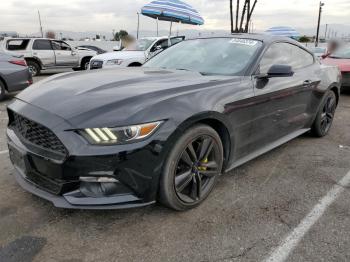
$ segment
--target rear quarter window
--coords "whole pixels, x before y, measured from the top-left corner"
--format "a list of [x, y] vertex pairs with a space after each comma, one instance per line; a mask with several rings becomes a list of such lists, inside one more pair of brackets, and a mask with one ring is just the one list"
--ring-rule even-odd
[[13, 51], [24, 50], [26, 49], [30, 40], [28, 39], [15, 39], [13, 40], [8, 40], [6, 46], [7, 50]]

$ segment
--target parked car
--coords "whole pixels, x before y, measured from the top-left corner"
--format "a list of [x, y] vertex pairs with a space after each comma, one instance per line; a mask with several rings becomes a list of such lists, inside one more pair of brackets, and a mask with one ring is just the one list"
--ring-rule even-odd
[[0, 52], [0, 101], [4, 99], [6, 91], [7, 93], [13, 92], [20, 91], [26, 88], [32, 84], [32, 77], [28, 69], [26, 62], [22, 56], [16, 56], [10, 55]]
[[341, 72], [342, 76], [342, 89], [350, 89], [350, 46], [348, 45], [343, 47], [331, 54], [323, 60], [322, 59], [322, 63], [329, 65], [334, 65], [338, 66]]
[[125, 48], [121, 51], [115, 52], [111, 52], [96, 56], [91, 59], [90, 68], [91, 70], [104, 68], [102, 69], [117, 67], [135, 67], [140, 66], [153, 56], [163, 51], [169, 47], [182, 41], [186, 38], [182, 36], [176, 37], [166, 37], [156, 37], [142, 38], [136, 41], [131, 47]]
[[64, 41], [41, 38], [11, 38], [3, 41], [3, 48], [6, 53], [14, 53], [23, 55], [27, 63], [32, 76], [39, 75], [42, 70], [51, 69], [72, 68], [75, 70], [83, 70], [88, 67], [90, 59], [97, 54], [95, 51], [89, 50], [81, 50], [73, 48]]
[[15, 176], [20, 185], [28, 191], [52, 202], [56, 207], [86, 209], [113, 209], [145, 206], [158, 201], [171, 208], [178, 210], [186, 210], [197, 206], [209, 195], [221, 173], [228, 171], [308, 131], [319, 137], [325, 136], [330, 130], [339, 98], [340, 76], [337, 67], [321, 65], [312, 53], [292, 39], [263, 35], [238, 34], [238, 35], [184, 41], [155, 56], [142, 67], [90, 72], [69, 73], [38, 82], [20, 94], [8, 108], [10, 122], [7, 131], [10, 158], [16, 169]]
[[107, 52], [107, 51], [95, 46], [89, 45], [83, 45], [75, 47], [78, 49], [87, 49], [95, 51], [98, 54], [102, 54]]

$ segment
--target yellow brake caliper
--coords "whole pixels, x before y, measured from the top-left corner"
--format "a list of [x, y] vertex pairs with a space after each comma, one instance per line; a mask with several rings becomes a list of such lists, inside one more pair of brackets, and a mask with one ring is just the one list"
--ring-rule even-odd
[[[206, 171], [207, 169], [207, 167], [198, 167], [198, 170], [201, 171]], [[208, 158], [207, 158], [202, 161], [200, 162], [203, 163], [208, 163]]]

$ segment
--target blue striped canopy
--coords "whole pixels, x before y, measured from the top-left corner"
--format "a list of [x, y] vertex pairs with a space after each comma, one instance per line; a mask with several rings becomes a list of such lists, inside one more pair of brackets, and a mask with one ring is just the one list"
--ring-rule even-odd
[[280, 27], [273, 27], [265, 31], [265, 33], [273, 35], [282, 36], [290, 37], [296, 39], [300, 37], [301, 35], [294, 29], [290, 27], [282, 26], [278, 26]]
[[155, 0], [146, 5], [141, 9], [141, 13], [146, 16], [156, 19], [173, 22], [180, 22], [185, 24], [200, 25], [204, 25], [204, 20], [198, 12], [191, 6], [179, 0]]

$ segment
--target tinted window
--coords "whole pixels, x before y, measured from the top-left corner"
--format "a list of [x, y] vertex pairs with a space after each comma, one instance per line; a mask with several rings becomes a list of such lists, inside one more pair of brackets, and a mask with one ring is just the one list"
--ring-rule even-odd
[[33, 50], [52, 50], [52, 47], [49, 40], [35, 40], [33, 46]]
[[198, 39], [185, 41], [181, 42], [162, 52], [150, 60], [145, 65], [146, 67], [187, 70], [192, 71], [199, 72], [204, 75], [241, 75], [252, 60], [257, 51], [261, 48], [262, 43], [259, 41], [247, 39], [229, 38], [212, 38], [210, 39]]
[[168, 39], [162, 39], [164, 40], [160, 40], [155, 43], [150, 51], [153, 52], [157, 51], [157, 47], [160, 47], [160, 50], [164, 50], [168, 48], [169, 46], [169, 44]]
[[25, 50], [27, 48], [29, 41], [29, 39], [17, 39], [15, 40], [8, 40], [7, 43], [7, 49], [10, 50]]
[[174, 45], [184, 40], [183, 39], [182, 37], [180, 38], [171, 38], [171, 44]]
[[69, 45], [67, 43], [59, 41], [52, 41], [52, 43], [54, 50], [70, 51], [71, 49]]
[[269, 48], [265, 53], [261, 61], [260, 66], [260, 73], [266, 73], [272, 65], [289, 65], [295, 70], [314, 64], [314, 59], [312, 55], [306, 51], [299, 47], [288, 43], [276, 43], [269, 47]]

